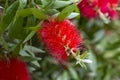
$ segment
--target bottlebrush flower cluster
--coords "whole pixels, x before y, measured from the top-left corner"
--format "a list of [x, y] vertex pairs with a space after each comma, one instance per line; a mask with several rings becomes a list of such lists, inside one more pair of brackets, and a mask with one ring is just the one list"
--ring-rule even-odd
[[116, 7], [117, 7], [119, 2], [117, 1], [119, 0], [83, 0], [78, 4], [78, 8], [80, 9], [81, 14], [85, 16], [90, 18], [94, 18], [99, 16], [99, 12], [100, 12], [106, 16], [108, 18], [112, 19], [116, 19], [118, 14], [117, 15]]
[[81, 43], [82, 39], [80, 34], [79, 33], [79, 32], [75, 26], [72, 22], [68, 20], [64, 20], [60, 22], [60, 21], [53, 19], [55, 20], [44, 21], [42, 25], [42, 29], [38, 30], [38, 34], [42, 40], [45, 45], [47, 49], [54, 58], [58, 61], [62, 62], [66, 62], [68, 58], [67, 55], [68, 51], [66, 50], [71, 50], [78, 47]]
[[27, 69], [26, 66], [25, 62], [24, 62], [19, 58], [15, 58], [5, 59], [6, 58], [0, 60], [0, 80], [30, 80], [30, 77]]

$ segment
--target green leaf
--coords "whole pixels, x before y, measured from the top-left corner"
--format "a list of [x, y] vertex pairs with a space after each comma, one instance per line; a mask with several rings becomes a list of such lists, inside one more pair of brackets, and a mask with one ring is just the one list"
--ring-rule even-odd
[[31, 55], [27, 53], [24, 49], [21, 49], [19, 53], [20, 53], [21, 56], [31, 56]]
[[26, 7], [27, 1], [28, 0], [19, 0], [19, 9], [22, 9]]
[[33, 31], [35, 31], [41, 28], [38, 26], [34, 26], [36, 27], [26, 27], [25, 29]]
[[73, 4], [69, 6], [68, 6], [62, 10], [62, 12], [58, 15], [58, 19], [61, 21], [65, 19], [67, 17], [75, 10], [76, 6], [77, 5]]
[[87, 69], [87, 68], [84, 62], [82, 61], [80, 61], [80, 63], [81, 67]]
[[16, 1], [3, 12], [2, 19], [0, 27], [0, 36], [2, 32], [6, 29], [13, 19], [16, 13], [16, 11], [18, 7], [18, 1]]
[[25, 52], [29, 54], [29, 56], [23, 56], [25, 60], [31, 62], [31, 64], [37, 67], [41, 67], [40, 66], [38, 62], [38, 60], [41, 60], [41, 58], [35, 57], [35, 54], [31, 51], [27, 49], [26, 51], [24, 47]]
[[112, 58], [119, 54], [120, 54], [120, 48], [117, 48], [113, 50], [107, 50], [109, 51], [106, 50], [103, 56], [105, 58]]
[[65, 70], [62, 75], [62, 80], [68, 80], [68, 72]]
[[94, 44], [96, 42], [99, 42], [102, 38], [103, 40], [104, 34], [105, 36], [105, 31], [102, 29], [98, 31], [94, 34], [94, 41], [93, 39]]
[[31, 63], [37, 67], [40, 67], [40, 65], [38, 61], [32, 61]]
[[80, 13], [73, 12], [67, 17], [70, 19], [72, 19], [78, 16], [79, 14]]
[[18, 56], [20, 52], [21, 48], [22, 50], [23, 45], [20, 43], [22, 42], [18, 43], [14, 49], [13, 54], [13, 56]]
[[79, 80], [79, 78], [76, 71], [71, 67], [70, 66], [69, 71], [71, 75], [74, 80]]
[[[46, 9], [46, 10], [50, 8], [51, 8], [51, 7], [55, 2], [55, 0], [51, 0], [50, 2], [50, 0], [46, 2], [48, 2], [47, 6], [46, 4], [44, 8]], [[52, 9], [53, 9], [53, 8], [52, 7]]]
[[41, 21], [38, 25], [34, 27], [29, 27], [25, 29], [32, 30], [24, 40], [23, 43], [27, 42], [28, 41], [35, 35], [37, 30], [40, 29], [39, 25], [43, 22]]
[[31, 11], [34, 16], [39, 19], [46, 19], [48, 17], [40, 10], [35, 8], [31, 8]]
[[[88, 65], [91, 71], [94, 72], [96, 74], [97, 71], [97, 68], [99, 65], [98, 65], [99, 63], [97, 62], [97, 59], [96, 59], [95, 53], [92, 52], [87, 53], [89, 56], [88, 56], [88, 59], [92, 60], [93, 62]], [[98, 63], [98, 64], [97, 64]]]
[[41, 60], [41, 58], [34, 57], [30, 56], [23, 56], [25, 60], [30, 62], [31, 61]]
[[47, 17], [42, 11], [36, 8], [26, 8], [28, 9], [19, 10], [18, 13], [20, 16], [24, 17], [28, 16], [33, 15], [37, 18], [40, 19], [46, 19]]
[[83, 59], [87, 57], [87, 53], [82, 53], [84, 54], [80, 55], [80, 59]]
[[74, 2], [74, 0], [64, 1], [56, 0], [52, 8], [56, 9], [54, 8], [58, 9], [56, 8], [61, 8], [66, 6]]
[[30, 16], [27, 18], [26, 25], [25, 24], [26, 28], [29, 28], [31, 26], [36, 26], [37, 22], [37, 20], [34, 16]]
[[80, 55], [80, 50], [77, 50], [76, 53], [76, 57]]
[[32, 51], [34, 53], [44, 53], [46, 52], [41, 49], [33, 46], [27, 45], [25, 45], [24, 49], [27, 50]]
[[[35, 66], [40, 67], [39, 62], [38, 64], [38, 60], [41, 60], [41, 58], [35, 57], [34, 53], [32, 53], [34, 56], [29, 55], [26, 51], [22, 50], [20, 53], [23, 57], [25, 61], [30, 62], [32, 63], [30, 64], [33, 64]], [[30, 53], [31, 55], [31, 52]], [[26, 55], [26, 56], [25, 57], [25, 55]]]
[[55, 9], [49, 9], [47, 12], [47, 14], [52, 16], [59, 13], [59, 11]]
[[[10, 23], [9, 28], [8, 34], [9, 38], [9, 39], [13, 40], [14, 39], [22, 39], [24, 37], [23, 32], [23, 18], [21, 17], [16, 13], [14, 16], [15, 16], [13, 21]], [[27, 4], [27, 0], [19, 0], [19, 6], [17, 11], [17, 13], [19, 9], [23, 9], [26, 5]], [[11, 15], [6, 16], [9, 18]], [[18, 5], [17, 2], [16, 5]], [[5, 12], [8, 13], [10, 12]], [[13, 17], [13, 16], [12, 15], [12, 17]]]
[[8, 35], [10, 40], [17, 39], [23, 39], [25, 34], [22, 32], [24, 32], [23, 29], [23, 18], [21, 17], [16, 17], [9, 27]]
[[41, 0], [41, 2], [44, 6], [43, 7], [47, 5], [49, 3], [47, 2], [51, 0]]
[[8, 0], [6, 0], [5, 3], [4, 11], [7, 11], [5, 10], [9, 7], [8, 4]]
[[111, 80], [111, 75], [112, 77], [111, 73], [112, 71], [112, 67], [109, 63], [105, 71], [105, 76], [104, 74], [103, 80]]
[[7, 50], [8, 50], [8, 46], [4, 38], [1, 36], [0, 40], [1, 42], [3, 47]]
[[17, 14], [23, 17], [29, 16], [32, 15], [31, 10], [31, 8], [29, 8], [25, 9], [19, 10]]
[[27, 42], [28, 41], [33, 37], [36, 32], [37, 31], [31, 31], [28, 36], [24, 39], [23, 43]]

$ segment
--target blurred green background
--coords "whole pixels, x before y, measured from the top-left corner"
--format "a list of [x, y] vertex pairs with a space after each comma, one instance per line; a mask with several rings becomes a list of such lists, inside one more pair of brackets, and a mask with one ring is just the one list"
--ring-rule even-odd
[[[4, 26], [0, 26], [0, 33], [2, 32], [0, 45], [5, 45], [3, 40], [4, 37], [4, 39], [8, 48], [1, 48], [0, 51], [1, 53], [5, 51], [9, 52], [18, 50], [16, 51], [25, 59], [28, 64], [28, 65], [31, 75], [32, 80], [120, 80], [120, 19], [111, 22], [107, 24], [103, 23], [105, 22], [99, 19], [91, 20], [86, 19], [82, 16], [77, 16], [78, 10], [76, 10], [76, 15], [77, 17], [71, 20], [78, 26], [78, 27], [82, 33], [83, 38], [84, 42], [88, 49], [88, 53], [87, 51], [88, 57], [86, 57], [94, 62], [90, 64], [85, 64], [87, 65], [87, 69], [81, 68], [81, 66], [76, 64], [75, 60], [70, 58], [68, 63], [70, 63], [68, 67], [63, 66], [57, 63], [56, 62], [49, 54], [45, 49], [43, 46], [42, 42], [40, 42], [37, 38], [37, 36], [34, 31], [36, 29], [36, 25], [39, 24], [39, 20], [44, 19], [43, 15], [39, 17], [39, 13], [35, 13], [35, 15], [33, 11], [33, 15], [29, 15], [29, 12], [27, 11], [21, 14], [24, 16], [28, 15], [26, 16], [28, 17], [21, 17], [17, 15], [19, 10], [30, 8], [40, 7], [45, 14], [54, 16], [53, 15], [60, 12], [64, 9], [64, 7], [68, 6], [75, 0], [0, 0], [0, 6], [4, 8], [2, 9], [1, 7], [0, 15], [1, 23], [4, 23]], [[6, 26], [10, 26], [8, 28], [4, 27]], [[21, 46], [25, 46], [22, 48], [21, 50]], [[22, 45], [21, 41], [23, 41]], [[39, 19], [36, 18], [41, 18]]]

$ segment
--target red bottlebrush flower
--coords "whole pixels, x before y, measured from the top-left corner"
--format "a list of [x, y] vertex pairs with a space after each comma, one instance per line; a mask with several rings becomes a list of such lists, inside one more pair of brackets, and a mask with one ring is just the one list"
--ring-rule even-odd
[[97, 4], [95, 3], [98, 1], [92, 0], [82, 0], [78, 5], [79, 10], [80, 9], [81, 14], [85, 16], [86, 17], [91, 18], [95, 18], [97, 16], [96, 7]]
[[105, 16], [111, 19], [116, 19], [117, 17], [117, 13], [116, 8], [118, 5], [118, 0], [82, 0], [78, 5], [79, 11], [80, 9], [81, 14], [87, 17], [92, 18], [98, 17], [99, 10], [98, 12], [99, 9], [103, 14], [107, 15]]
[[103, 14], [107, 14], [107, 17], [111, 19], [116, 19], [118, 15], [116, 9], [116, 8], [118, 5], [118, 0], [99, 0], [98, 2], [98, 6], [100, 10]]
[[0, 62], [0, 80], [30, 80], [30, 77], [27, 69], [26, 66], [25, 62], [24, 62], [19, 58], [11, 58], [9, 59], [1, 59]]
[[67, 58], [67, 54], [66, 47], [70, 49], [70, 50], [75, 48], [79, 46], [81, 43], [82, 39], [80, 34], [79, 33], [79, 32], [75, 26], [71, 21], [67, 20], [62, 21], [60, 22], [56, 20], [49, 20], [51, 21], [47, 21], [43, 22], [42, 27], [43, 25], [42, 29], [38, 30], [38, 34], [42, 40], [44, 44], [45, 44], [47, 49], [50, 53], [57, 61], [62, 62], [66, 62], [68, 57]]

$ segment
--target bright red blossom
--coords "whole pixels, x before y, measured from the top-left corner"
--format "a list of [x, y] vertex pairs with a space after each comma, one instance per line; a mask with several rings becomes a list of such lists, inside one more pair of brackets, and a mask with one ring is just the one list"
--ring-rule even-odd
[[80, 11], [82, 14], [83, 15], [86, 17], [91, 18], [93, 18], [97, 16], [96, 7], [97, 4], [96, 3], [94, 0], [82, 0], [78, 5], [78, 9], [79, 7]]
[[0, 80], [30, 80], [30, 77], [28, 73], [28, 70], [27, 70], [25, 62], [24, 62], [19, 58], [12, 58], [8, 59], [1, 59], [0, 62]]
[[47, 21], [43, 22], [42, 27], [43, 25], [42, 30], [41, 28], [38, 32], [38, 35], [40, 35], [40, 37], [45, 45], [46, 45], [46, 47], [50, 53], [56, 60], [61, 62], [66, 61], [67, 61], [67, 57], [68, 59], [67, 54], [65, 48], [66, 47], [68, 47], [70, 49], [76, 48], [81, 42], [82, 41], [81, 36], [75, 26], [71, 21], [67, 20], [62, 21], [60, 22], [56, 20], [49, 20], [51, 21]]
[[81, 14], [85, 16], [90, 18], [94, 18], [98, 16], [99, 15], [99, 11], [97, 10], [99, 10], [109, 18], [114, 19], [116, 19], [118, 14], [117, 13], [116, 8], [118, 5], [118, 0], [83, 0], [78, 4], [78, 8], [80, 9]]

